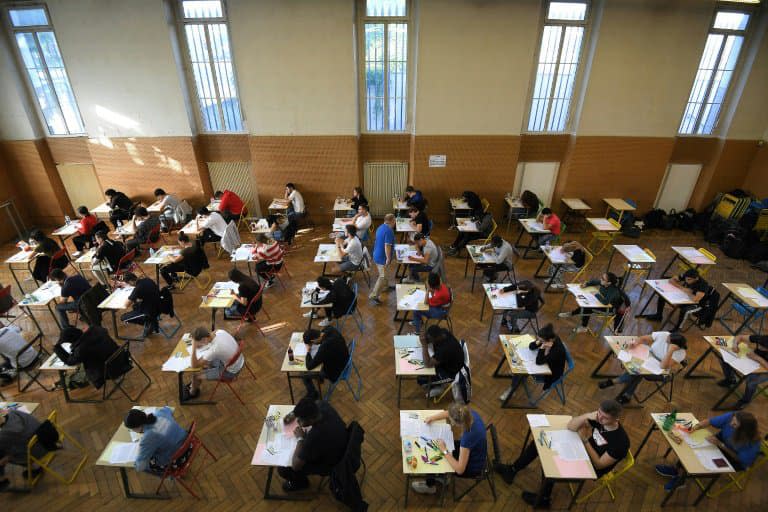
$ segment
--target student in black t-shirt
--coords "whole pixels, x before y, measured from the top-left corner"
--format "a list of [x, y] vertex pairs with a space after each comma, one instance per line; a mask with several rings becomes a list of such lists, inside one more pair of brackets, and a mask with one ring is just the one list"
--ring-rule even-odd
[[[323, 291], [328, 291], [327, 295], [323, 298], [316, 301], [313, 293], [312, 304], [332, 304], [331, 308], [318, 308], [326, 314], [326, 318], [322, 319], [318, 324], [322, 327], [329, 326], [333, 319], [343, 317], [347, 312], [354, 299], [354, 293], [344, 277], [339, 277], [332, 281], [327, 276], [321, 276], [317, 278], [318, 288]], [[304, 314], [305, 317], [309, 317], [313, 312]]]
[[126, 272], [123, 276], [123, 284], [135, 287], [129, 297], [127, 306], [133, 309], [120, 317], [123, 322], [144, 325], [144, 331], [142, 336], [145, 337], [154, 332], [159, 332], [158, 317], [160, 313], [160, 291], [156, 283], [151, 279], [147, 277], [139, 279], [132, 272]]
[[[141, 206], [136, 209], [132, 222], [135, 226], [135, 233], [133, 238], [129, 239], [126, 243], [127, 252], [135, 248], [137, 253], [139, 253], [141, 244], [152, 243], [156, 242], [159, 237], [160, 222], [159, 218], [151, 216], [145, 207]], [[158, 230], [153, 236], [152, 231], [156, 229]]]
[[[536, 339], [529, 344], [529, 350], [536, 351], [536, 364], [541, 365], [545, 364], [549, 366], [551, 373], [550, 375], [538, 375], [532, 376], [535, 382], [543, 384], [543, 389], [546, 390], [561, 377], [564, 372], [567, 360], [566, 355], [566, 348], [561, 339], [556, 335], [553, 325], [550, 323], [542, 327], [539, 331]], [[514, 375], [510, 386], [500, 398], [501, 402], [506, 402], [512, 394], [527, 376], [525, 375]]]
[[[242, 318], [251, 302], [259, 293], [260, 288], [258, 283], [249, 276], [234, 268], [229, 271], [228, 276], [229, 280], [238, 284], [238, 292], [232, 291], [235, 298], [233, 305], [226, 309], [224, 315], [225, 319], [232, 320], [236, 320]], [[249, 313], [254, 316], [262, 307], [262, 297], [260, 297], [251, 307]]]
[[[294, 434], [299, 440], [293, 456], [291, 467], [278, 467], [278, 473], [285, 481], [282, 486], [285, 492], [291, 492], [306, 489], [309, 485], [308, 475], [329, 475], [333, 469], [342, 459], [345, 453], [347, 445], [347, 430], [344, 422], [330, 404], [321, 401], [317, 402], [309, 398], [303, 398], [296, 405], [293, 411], [284, 418], [285, 424], [290, 424], [296, 418], [298, 425], [294, 430]], [[308, 426], [312, 429], [305, 430]]]
[[415, 231], [410, 234], [412, 239], [415, 234], [420, 233], [427, 237], [430, 233], [428, 217], [424, 211], [420, 210], [413, 206], [411, 206], [408, 211], [409, 216], [411, 220], [410, 223]]
[[105, 191], [105, 196], [107, 197], [110, 209], [109, 219], [115, 228], [117, 228], [117, 222], [130, 219], [130, 211], [133, 205], [132, 201], [123, 193], [110, 188]]
[[60, 257], [52, 263], [52, 258], [61, 248], [54, 240], [46, 236], [42, 231], [36, 229], [31, 232], [31, 240], [36, 244], [33, 249], [34, 259], [35, 263], [32, 272], [34, 279], [39, 282], [45, 282], [49, 274], [49, 267], [62, 269], [67, 266], [68, 260], [66, 255]]
[[160, 272], [170, 289], [175, 289], [175, 283], [179, 280], [177, 272], [184, 272], [192, 276], [197, 276], [205, 269], [209, 267], [207, 257], [203, 250], [197, 242], [192, 242], [187, 234], [182, 231], [178, 235], [178, 240], [179, 244], [182, 248], [180, 254], [172, 259], [172, 262], [160, 268]]
[[85, 278], [78, 273], [68, 277], [61, 269], [53, 269], [50, 274], [50, 279], [58, 283], [61, 288], [61, 296], [64, 300], [56, 305], [57, 315], [62, 329], [70, 325], [67, 313], [71, 311], [78, 311], [80, 298], [91, 286]]
[[[708, 284], [699, 274], [697, 270], [693, 269], [688, 269], [683, 273], [670, 279], [671, 283], [684, 290], [690, 295], [695, 304], [683, 304], [678, 306], [679, 314], [678, 319], [672, 330], [675, 331], [679, 329], [683, 321], [686, 312], [694, 308], [698, 308], [701, 301], [705, 296], [709, 288]], [[650, 321], [661, 321], [663, 317], [663, 310], [666, 302], [660, 294], [658, 296], [657, 309], [654, 314], [646, 315], [637, 315], [638, 318], [645, 318]]]
[[[450, 385], [453, 380], [464, 364], [464, 353], [460, 343], [450, 331], [437, 325], [433, 325], [428, 327], [421, 341], [422, 351], [422, 359], [426, 368], [435, 367], [436, 379], [432, 382], [433, 386], [429, 391], [430, 397], [439, 396], [442, 392], [446, 383]], [[430, 385], [430, 379], [420, 376], [417, 380], [422, 386]], [[431, 344], [433, 354], [428, 352]]]
[[[349, 358], [349, 351], [345, 340], [341, 333], [334, 327], [329, 326], [320, 331], [311, 328], [303, 333], [303, 340], [307, 347], [307, 353], [305, 361], [305, 366], [308, 371], [322, 365], [320, 372], [320, 380], [326, 379], [332, 382], [337, 381], [346, 365]], [[304, 376], [303, 381], [307, 391], [307, 397], [314, 399], [320, 398], [314, 385], [312, 377]], [[317, 346], [316, 352], [312, 347]]]
[[[567, 425], [568, 430], [578, 432], [584, 444], [591, 463], [598, 478], [611, 471], [628, 453], [630, 446], [628, 435], [618, 421], [622, 409], [620, 404], [613, 400], [604, 400], [598, 410], [572, 418]], [[512, 483], [517, 473], [525, 468], [538, 457], [536, 445], [536, 439], [530, 441], [516, 461], [511, 464], [494, 463], [494, 468], [508, 484]], [[555, 481], [546, 478], [540, 491], [539, 499], [537, 502], [537, 493], [525, 491], [522, 495], [524, 501], [535, 508], [549, 508], [551, 494]]]
[[92, 262], [95, 266], [100, 266], [104, 267], [103, 263], [108, 264], [110, 273], [118, 270], [119, 261], [126, 253], [124, 245], [121, 242], [110, 239], [106, 231], [96, 231], [95, 236], [97, 247], [93, 257]]
[[[739, 352], [739, 343], [755, 343], [754, 351], [747, 352], [746, 357], [758, 362], [763, 370], [768, 370], [768, 335], [740, 335], [733, 338], [730, 349], [735, 353]], [[768, 371], [748, 374], [745, 378], [745, 390], [743, 395], [732, 408], [742, 410], [752, 399], [759, 385], [768, 380]], [[720, 387], [732, 387], [736, 385], [738, 381], [736, 372], [731, 366], [727, 364], [723, 358], [719, 358], [720, 364], [725, 378], [717, 383]]]
[[505, 287], [501, 291], [501, 293], [508, 293], [517, 292], [516, 298], [517, 304], [520, 309], [507, 310], [502, 317], [502, 321], [512, 334], [520, 334], [520, 329], [517, 320], [536, 318], [537, 313], [541, 305], [541, 292], [531, 281], [523, 280]]

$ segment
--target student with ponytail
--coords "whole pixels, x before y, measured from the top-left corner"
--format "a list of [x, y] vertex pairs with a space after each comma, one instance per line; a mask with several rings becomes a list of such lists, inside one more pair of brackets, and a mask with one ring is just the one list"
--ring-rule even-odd
[[135, 464], [136, 471], [145, 472], [161, 476], [167, 465], [172, 462], [171, 458], [184, 442], [188, 433], [173, 419], [173, 412], [168, 406], [157, 409], [154, 413], [147, 413], [139, 409], [130, 409], [124, 421], [125, 426], [134, 432], [142, 434], [139, 444], [139, 452]]

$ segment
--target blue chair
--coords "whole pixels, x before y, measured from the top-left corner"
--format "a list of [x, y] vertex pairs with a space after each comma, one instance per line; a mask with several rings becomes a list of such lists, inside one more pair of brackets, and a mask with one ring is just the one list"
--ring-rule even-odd
[[430, 237], [432, 233], [433, 229], [434, 223], [432, 219], [429, 219], [428, 230], [427, 237]]
[[542, 392], [538, 397], [532, 400], [531, 393], [528, 388], [527, 381], [522, 382], [530, 407], [536, 407], [538, 403], [549, 395], [553, 389], [557, 392], [562, 404], [565, 405], [566, 401], [564, 382], [569, 373], [573, 371], [575, 364], [570, 352], [565, 344], [564, 344], [567, 366], [565, 370], [559, 379], [552, 383], [550, 387]]
[[[358, 370], [354, 364], [353, 357], [356, 344], [354, 339], [350, 342], [349, 349], [349, 358], [345, 367], [337, 381], [331, 383], [324, 397], [324, 401], [328, 402], [338, 383], [344, 381], [352, 394], [355, 401], [359, 401], [361, 396], [362, 386], [362, 380]], [[357, 392], [356, 394], [350, 383], [350, 378], [353, 369], [357, 378]]]
[[346, 313], [340, 318], [336, 318], [336, 329], [341, 333], [347, 317], [352, 317], [354, 320], [361, 334], [364, 332], [364, 326], [362, 316], [357, 306], [358, 298], [358, 284], [353, 282], [352, 288], [354, 296], [352, 301]]
[[[731, 305], [733, 311], [740, 315], [741, 319], [739, 323], [741, 323], [747, 318], [755, 312], [754, 308], [733, 301]], [[757, 330], [758, 334], [762, 332], [763, 324], [766, 314], [765, 308], [757, 311], [749, 324], [752, 324], [759, 319], [760, 323], [759, 329]], [[768, 290], [764, 287], [757, 287], [757, 291], [766, 298], [768, 298]], [[751, 325], [747, 325], [746, 327], [754, 331], [751, 327]]]

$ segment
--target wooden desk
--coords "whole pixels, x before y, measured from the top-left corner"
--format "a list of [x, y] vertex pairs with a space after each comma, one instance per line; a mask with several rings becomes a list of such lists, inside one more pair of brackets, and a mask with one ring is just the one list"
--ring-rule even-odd
[[78, 231], [80, 224], [79, 222], [75, 220], [58, 228], [51, 233], [58, 238], [61, 246], [69, 256], [69, 252], [66, 246], [66, 240], [75, 235]]
[[510, 310], [523, 309], [518, 306], [516, 297], [518, 291], [504, 292], [501, 290], [509, 285], [509, 283], [484, 283], [483, 286], [485, 292], [481, 307], [480, 320], [482, 323], [486, 301], [490, 302], [492, 310], [489, 325], [487, 337], [487, 341], [489, 341], [493, 324], [494, 316], [501, 315], [506, 311]]
[[207, 209], [211, 212], [215, 211], [219, 212], [221, 200], [212, 199], [210, 202], [207, 206]]
[[[544, 279], [550, 276], [547, 274], [539, 274], [546, 260], [554, 269], [554, 275], [558, 274], [560, 267], [567, 265], [574, 265], [573, 261], [569, 255], [562, 250], [562, 246], [543, 246], [542, 250], [546, 257], [542, 259], [534, 274], [534, 278]], [[553, 281], [549, 278], [543, 291], [545, 294], [550, 288]]]
[[[395, 244], [394, 249], [394, 256], [397, 263], [395, 278], [397, 280], [406, 276], [407, 269], [407, 265], [411, 264], [415, 264], [419, 263], [409, 258], [410, 256], [418, 253], [416, 246], [409, 244]], [[401, 276], [400, 272], [401, 267], [403, 271]]]
[[[431, 384], [432, 378], [436, 376], [436, 372], [434, 367], [425, 367], [423, 359], [423, 349], [418, 335], [395, 335], [393, 338], [395, 374], [397, 382], [397, 406], [400, 408], [402, 380], [416, 380], [420, 377], [426, 377]], [[427, 407], [429, 404], [429, 394], [427, 394]]]
[[730, 299], [744, 306], [747, 311], [751, 311], [738, 328], [734, 332], [724, 320], [726, 315], [721, 315], [718, 319], [720, 323], [730, 334], [737, 335], [747, 327], [754, 335], [759, 333], [750, 327], [751, 320], [762, 310], [768, 310], [768, 297], [766, 297], [749, 285], [745, 283], [720, 283], [727, 291], [727, 293], [718, 306], [718, 311], [722, 308], [729, 298]]
[[[65, 378], [66, 374], [70, 372], [75, 373], [79, 368], [79, 366], [71, 366], [67, 365], [54, 353], [47, 358], [39, 368], [40, 372], [58, 372], [66, 403], [97, 403], [101, 401], [96, 399], [80, 399], [72, 398], [67, 387]], [[54, 387], [51, 391], [55, 389]]]
[[631, 347], [630, 343], [635, 340], [638, 336], [604, 336], [609, 349], [604, 357], [591, 373], [590, 377], [599, 379], [606, 378], [614, 378], [619, 376], [619, 374], [604, 374], [600, 373], [601, 369], [612, 356], [617, 358], [620, 362], [624, 371], [633, 375], [642, 376], [668, 374], [669, 370], [664, 370], [660, 373], [655, 373], [652, 366], [649, 368], [646, 364], [649, 358], [654, 359], [650, 354], [650, 347], [641, 343]]
[[332, 226], [332, 233], [346, 233], [346, 226], [354, 223], [351, 217], [340, 217], [334, 219]]
[[609, 272], [614, 255], [618, 252], [628, 263], [621, 277], [621, 290], [625, 289], [627, 278], [631, 269], [640, 269], [646, 272], [645, 279], [649, 278], [654, 265], [656, 261], [651, 255], [638, 245], [613, 245], [606, 268], [606, 272]]
[[192, 339], [190, 333], [186, 333], [181, 336], [171, 353], [169, 357], [161, 368], [163, 372], [177, 373], [178, 395], [179, 405], [204, 405], [215, 404], [215, 401], [185, 398], [184, 387], [184, 373], [193, 372], [200, 372], [202, 368], [191, 366], [191, 353]]
[[[280, 371], [286, 374], [292, 404], [296, 404], [292, 384], [292, 379], [302, 379], [307, 376], [316, 379], [319, 385], [319, 392], [322, 397], [321, 385], [323, 380], [321, 374], [322, 364], [310, 371], [306, 369], [306, 362], [305, 364], [307, 346], [303, 343], [303, 332], [293, 332], [289, 341], [289, 347], [294, 351], [294, 362], [290, 361], [288, 355], [288, 348], [286, 348]], [[315, 354], [318, 349], [318, 345], [313, 345], [312, 353]], [[299, 353], [297, 355], [297, 348]]]
[[[474, 244], [468, 244], [466, 247], [466, 251], [465, 272], [464, 277], [467, 278], [469, 261], [471, 260], [473, 264], [473, 272], [471, 288], [471, 293], [473, 293], [478, 267], [488, 266], [496, 263], [497, 259], [495, 249], [491, 247], [484, 249], [486, 246]], [[511, 271], [514, 277], [514, 267]]]
[[[81, 254], [78, 258], [74, 260], [74, 263], [77, 267], [82, 275], [84, 275], [85, 270], [89, 270], [93, 271], [93, 259], [96, 252], [96, 248], [91, 248]], [[87, 269], [83, 267], [87, 265]]]
[[[527, 384], [528, 378], [539, 375], [551, 375], [551, 369], [547, 364], [539, 365], [535, 364], [536, 352], [529, 349], [530, 342], [536, 341], [534, 337], [528, 334], [521, 335], [500, 335], [499, 339], [503, 354], [493, 374], [493, 378], [509, 378], [513, 379], [512, 387], [502, 403], [501, 408], [527, 409], [536, 407], [531, 402], [532, 396]], [[528, 401], [527, 405], [508, 404], [521, 384], [524, 389]], [[506, 361], [510, 373], [502, 373], [501, 369]]]
[[471, 209], [467, 202], [461, 197], [456, 198], [449, 198], [450, 211], [453, 223], [449, 230], [453, 227], [459, 227], [458, 222], [460, 218], [467, 218], [471, 213]]
[[[438, 451], [425, 445], [423, 438], [416, 436], [405, 436], [401, 435], [401, 442], [402, 468], [405, 479], [405, 498], [404, 507], [407, 509], [411, 480], [434, 475], [444, 475], [449, 476], [455, 472], [444, 457], [433, 463], [424, 462], [419, 455], [423, 449], [429, 458], [442, 454]], [[438, 410], [401, 410], [399, 415], [406, 415], [423, 421], [426, 418], [442, 411]], [[408, 462], [410, 457], [414, 457], [416, 461], [416, 468], [412, 467]], [[441, 491], [441, 504], [448, 485], [443, 485]], [[444, 424], [446, 420], [441, 420], [435, 423]], [[409, 443], [411, 447], [411, 452], [406, 451]], [[452, 450], [452, 446], [446, 446], [447, 450]]]
[[[661, 427], [667, 415], [662, 413], [650, 413], [652, 422], [650, 427], [635, 453], [635, 460], [639, 459], [640, 452], [655, 429], [661, 432], [669, 447], [664, 456], [666, 458], [670, 451], [674, 451], [683, 467], [684, 472], [683, 476], [691, 475], [698, 478], [706, 478], [711, 481], [705, 486], [701, 486], [701, 492], [694, 503], [695, 507], [713, 486], [721, 474], [735, 472], [727, 459], [717, 447], [710, 445], [704, 448], [693, 448], [684, 440], [679, 443], [674, 440], [669, 432], [665, 432]], [[681, 427], [686, 424], [694, 425], [699, 422], [692, 413], [677, 413], [677, 423], [673, 430], [681, 436]], [[708, 468], [702, 463], [702, 459], [709, 460], [715, 457], [724, 460], [727, 465], [721, 468]], [[662, 507], [666, 505], [675, 491], [667, 493], [661, 504]]]
[[132, 340], [136, 341], [144, 339], [142, 338], [138, 338], [124, 337], [119, 335], [117, 320], [116, 316], [118, 311], [128, 308], [129, 297], [134, 290], [134, 286], [126, 286], [124, 287], [119, 287], [114, 289], [111, 294], [98, 305], [98, 309], [108, 310], [111, 314], [113, 330], [115, 337], [126, 340]]
[[268, 209], [269, 213], [273, 214], [280, 213], [286, 213], [291, 202], [290, 200], [281, 198], [274, 198], [270, 204], [269, 203]]
[[[318, 288], [318, 285], [316, 281], [310, 281], [312, 282], [307, 282], [302, 290], [300, 301], [300, 308], [305, 310], [308, 309], [312, 313], [309, 318], [307, 329], [311, 329], [312, 322], [318, 309], [326, 309], [331, 308], [333, 304], [329, 303], [325, 304], [312, 304], [311, 299], [311, 295], [314, 290]], [[321, 299], [325, 298], [329, 292], [320, 290], [319, 297]]]
[[617, 221], [620, 223], [624, 212], [630, 211], [635, 211], [636, 207], [632, 206], [623, 199], [619, 198], [604, 198], [603, 200], [607, 206], [605, 215], [605, 219], [609, 217], [611, 211], [615, 211], [618, 215]]
[[[392, 203], [392, 207], [395, 212], [396, 217], [400, 217], [401, 212], [407, 212], [409, 209], [409, 207], [406, 200], [401, 200], [403, 199], [399, 198], [393, 198]], [[407, 213], [406, 216], [407, 218]]]
[[459, 232], [463, 232], [478, 233], [479, 231], [478, 223], [472, 220], [471, 218], [464, 217], [462, 218], [456, 218], [456, 226]]
[[416, 226], [412, 222], [410, 218], [406, 217], [407, 218], [398, 217], [396, 220], [396, 233], [402, 233], [401, 241], [405, 241], [408, 235], [416, 232]]
[[[429, 308], [425, 301], [426, 293], [426, 285], [423, 283], [416, 283], [412, 284], [396, 284], [396, 299], [397, 303], [395, 315], [393, 319], [395, 321], [400, 320], [400, 325], [397, 334], [401, 334], [408, 317], [408, 313], [412, 311], [427, 311]], [[402, 319], [398, 318], [399, 312], [403, 312]]]
[[698, 270], [700, 266], [715, 265], [716, 263], [699, 250], [694, 247], [686, 246], [672, 246], [671, 248], [675, 254], [661, 274], [662, 278], [666, 277], [668, 271], [674, 262], [679, 259], [683, 261], [687, 265], [692, 268]]
[[200, 235], [205, 228], [198, 228], [198, 222], [196, 218], [191, 219], [180, 231], [182, 231], [186, 234], [191, 237], [196, 237]]
[[202, 296], [199, 308], [204, 309], [209, 309], [211, 312], [211, 332], [215, 331], [215, 322], [216, 312], [220, 309], [224, 310], [232, 306], [235, 301], [235, 297], [233, 293], [237, 291], [238, 285], [230, 281], [225, 282], [216, 282], [206, 296]]
[[[34, 259], [35, 254], [31, 250], [20, 250], [19, 252], [5, 260], [10, 272], [20, 291], [23, 293], [24, 291], [23, 287], [15, 271], [19, 269], [26, 269], [31, 276], [33, 271], [31, 263]], [[34, 281], [36, 285], [40, 283], [35, 279]]]
[[[158, 215], [162, 211], [160, 206], [162, 202], [162, 200], [157, 200], [148, 206], [146, 208], [149, 213], [158, 213]], [[208, 207], [209, 211], [211, 205], [208, 206]]]
[[164, 245], [154, 252], [155, 253], [143, 262], [148, 265], [153, 265], [155, 268], [156, 278], [156, 282], [160, 287], [160, 267], [172, 263], [174, 258], [178, 257], [181, 253], [181, 248], [178, 246], [172, 246]]
[[650, 280], [646, 279], [639, 297], [644, 294], [646, 284], [653, 292], [650, 296], [642, 309], [636, 316], [643, 315], [651, 301], [656, 294], [660, 295], [671, 307], [670, 311], [663, 319], [658, 330], [663, 330], [664, 326], [669, 322], [674, 312], [679, 306], [695, 304], [690, 294], [684, 289], [673, 284], [670, 279], [666, 279]]
[[507, 219], [507, 224], [506, 229], [508, 233], [513, 218], [517, 219], [522, 218], [527, 214], [527, 210], [520, 199], [521, 198], [516, 197], [512, 197], [508, 192], [505, 196], [505, 204], [507, 207], [507, 211], [506, 215]]
[[[582, 308], [582, 313], [576, 316], [579, 318], [603, 315], [611, 308], [611, 304], [604, 304], [596, 297], [599, 290], [598, 286], [583, 287], [579, 284], [570, 283], [565, 285], [568, 293], [564, 293], [562, 297], [558, 313], [562, 312], [565, 300], [568, 295], [572, 295], [580, 308]], [[588, 308], [592, 310], [599, 310], [598, 313], [583, 313], [584, 308]], [[606, 315], [605, 322], [598, 332], [601, 332], [608, 319]]]
[[0, 409], [16, 410], [18, 411], [25, 412], [32, 415], [39, 406], [39, 403], [29, 402], [8, 402], [0, 401]]
[[[572, 225], [574, 219], [578, 219], [584, 228], [585, 226], [586, 212], [592, 208], [580, 198], [561, 198], [561, 202], [566, 206], [566, 210], [562, 218], [562, 222], [566, 224]], [[576, 232], [572, 227], [568, 230], [571, 232]]]
[[621, 229], [605, 218], [597, 218], [589, 217], [591, 218], [586, 218], [587, 222], [591, 224], [595, 229], [597, 231], [601, 232], [616, 233]]
[[314, 263], [323, 263], [323, 266], [321, 275], [326, 275], [327, 263], [340, 263], [342, 259], [341, 254], [336, 244], [319, 244], [317, 253], [314, 259]]
[[61, 328], [58, 318], [51, 307], [51, 303], [56, 303], [61, 294], [61, 286], [57, 283], [53, 281], [47, 281], [41, 285], [38, 289], [29, 294], [25, 294], [21, 301], [18, 304], [19, 308], [26, 312], [33, 321], [40, 335], [44, 336], [43, 331], [33, 312], [35, 310], [47, 308], [60, 330]]
[[[521, 258], [526, 259], [529, 251], [531, 250], [535, 250], [536, 239], [536, 235], [547, 234], [552, 232], [544, 228], [542, 224], [536, 221], [536, 219], [526, 219], [520, 218], [519, 222], [523, 229], [522, 228], [513, 246], [516, 249], [525, 249]], [[530, 239], [527, 245], [523, 246], [520, 245], [520, 241], [524, 233], [528, 233]]]
[[106, 201], [94, 208], [90, 209], [90, 213], [91, 213], [99, 218], [109, 218], [111, 213], [111, 209], [108, 201]]
[[345, 217], [348, 212], [352, 210], [352, 200], [347, 198], [337, 197], [334, 202], [333, 206], [334, 216], [337, 217]]

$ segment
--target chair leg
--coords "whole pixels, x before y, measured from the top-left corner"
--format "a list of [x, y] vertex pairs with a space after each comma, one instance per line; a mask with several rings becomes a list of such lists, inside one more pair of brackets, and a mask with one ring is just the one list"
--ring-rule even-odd
[[236, 397], [242, 405], [245, 405], [244, 401], [242, 399], [230, 382], [225, 382], [225, 383], [227, 386], [232, 392]]

